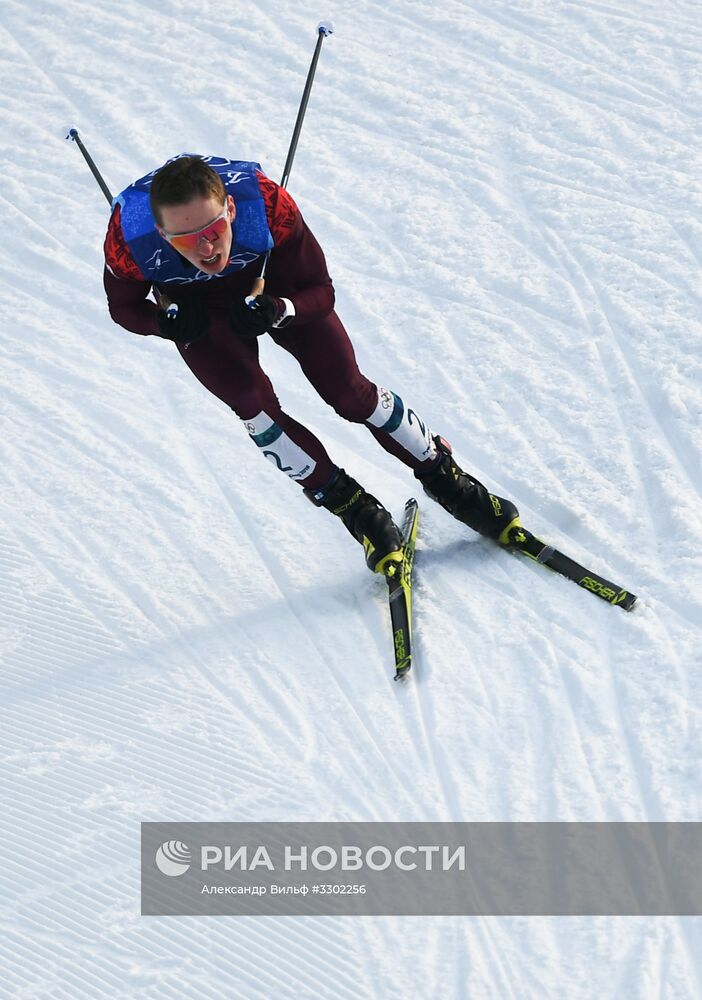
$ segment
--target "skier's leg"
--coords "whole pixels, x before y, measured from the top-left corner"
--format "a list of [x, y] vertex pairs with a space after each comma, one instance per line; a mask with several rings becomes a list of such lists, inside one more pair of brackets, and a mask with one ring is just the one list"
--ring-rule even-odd
[[323, 320], [297, 328], [288, 328], [275, 333], [275, 340], [296, 357], [307, 377], [322, 397], [345, 419], [366, 424], [382, 446], [410, 467], [428, 495], [459, 520], [480, 533], [506, 543], [508, 531], [518, 517], [517, 508], [511, 501], [489, 493], [484, 485], [461, 469], [453, 457], [448, 442], [432, 434], [425, 422], [393, 391], [376, 385], [360, 372], [349, 336], [334, 312]]
[[376, 499], [364, 491], [360, 485], [332, 462], [323, 446], [314, 434], [283, 411], [271, 384], [258, 361], [258, 341], [235, 338], [228, 329], [213, 323], [208, 337], [180, 349], [181, 355], [192, 372], [206, 388], [229, 406], [240, 417], [253, 441], [261, 450], [264, 456], [304, 488], [305, 495], [317, 506], [325, 507], [338, 515], [353, 537], [364, 545], [368, 565], [374, 571], [383, 572], [389, 563], [400, 559], [401, 537], [389, 514]]
[[269, 379], [261, 367], [258, 358], [258, 341], [235, 338], [224, 323], [213, 322], [208, 336], [180, 350], [181, 356], [193, 373], [206, 388], [229, 406], [243, 422], [249, 435], [265, 456], [292, 479], [309, 488], [318, 488], [328, 482], [336, 468], [323, 446], [313, 433], [283, 411]]
[[297, 359], [305, 375], [323, 399], [342, 417], [351, 422], [365, 424], [384, 449], [399, 459], [414, 471], [428, 468], [437, 453], [431, 434], [426, 426], [412, 409], [390, 390], [377, 386], [360, 372], [350, 339], [338, 316], [333, 312], [322, 319], [299, 327], [288, 327], [273, 333], [274, 339]]

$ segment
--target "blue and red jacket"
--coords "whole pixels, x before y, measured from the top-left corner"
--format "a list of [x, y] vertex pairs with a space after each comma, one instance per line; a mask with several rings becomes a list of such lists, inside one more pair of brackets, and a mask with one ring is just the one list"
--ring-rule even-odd
[[257, 163], [205, 156], [205, 161], [218, 172], [237, 207], [229, 262], [224, 271], [216, 275], [205, 274], [178, 254], [158, 232], [149, 203], [149, 187], [155, 171], [137, 180], [115, 198], [104, 247], [105, 257], [104, 281], [111, 317], [118, 323], [134, 333], [157, 334], [156, 305], [147, 298], [153, 285], [164, 291], [170, 300], [177, 302], [192, 294], [200, 295], [215, 311], [225, 311], [233, 298], [247, 295], [260, 270], [261, 258], [268, 250], [272, 250], [266, 277], [266, 291], [276, 296], [289, 298], [295, 306], [293, 324], [298, 325], [328, 314], [333, 308], [334, 294], [323, 253], [289, 193], [264, 175]]

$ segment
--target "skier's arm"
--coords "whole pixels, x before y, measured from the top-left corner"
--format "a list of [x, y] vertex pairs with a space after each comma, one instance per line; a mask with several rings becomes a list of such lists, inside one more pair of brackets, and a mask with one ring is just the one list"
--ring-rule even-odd
[[271, 294], [291, 300], [296, 314], [289, 324], [302, 325], [312, 320], [326, 316], [334, 308], [334, 291], [322, 249], [304, 221], [299, 209], [289, 193], [259, 172], [258, 177], [274, 242], [274, 248], [271, 254], [266, 290]]
[[159, 334], [156, 318], [157, 308], [153, 302], [146, 300], [151, 288], [151, 283], [144, 280], [142, 273], [133, 259], [121, 230], [120, 209], [119, 204], [114, 210], [109, 223], [104, 245], [105, 263], [103, 282], [107, 297], [109, 311], [113, 321], [132, 332], [144, 335]]
[[147, 299], [151, 286], [150, 282], [115, 277], [107, 267], [105, 267], [103, 281], [107, 296], [109, 313], [113, 321], [131, 332], [143, 335], [160, 335], [156, 317], [158, 309], [155, 303]]
[[289, 325], [301, 325], [328, 315], [334, 307], [335, 294], [322, 249], [299, 214], [295, 226], [288, 240], [280, 246], [275, 248], [271, 256], [271, 272], [280, 277], [276, 294], [291, 300], [296, 311]]

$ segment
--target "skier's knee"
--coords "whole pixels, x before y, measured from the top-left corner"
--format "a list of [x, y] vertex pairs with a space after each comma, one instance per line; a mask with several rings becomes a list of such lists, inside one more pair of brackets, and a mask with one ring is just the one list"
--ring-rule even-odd
[[345, 388], [330, 401], [333, 408], [338, 415], [349, 422], [358, 423], [364, 423], [372, 411], [372, 405], [365, 394], [356, 387], [352, 385]]

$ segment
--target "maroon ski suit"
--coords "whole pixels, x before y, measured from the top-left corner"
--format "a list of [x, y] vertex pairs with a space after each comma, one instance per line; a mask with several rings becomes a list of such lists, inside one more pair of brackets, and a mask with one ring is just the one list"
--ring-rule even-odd
[[[289, 194], [266, 178], [260, 182], [274, 244], [266, 275], [266, 293], [292, 301], [296, 315], [283, 327], [269, 332], [275, 342], [293, 355], [317, 392], [341, 417], [356, 423], [365, 423], [378, 405], [378, 387], [360, 372], [349, 337], [334, 310], [334, 293], [323, 252]], [[233, 302], [248, 295], [260, 270], [260, 259], [222, 278], [160, 287], [176, 304], [191, 296], [201, 296], [210, 317], [208, 334], [188, 345], [176, 344], [181, 356], [198, 380], [246, 422], [264, 411], [314, 462], [312, 474], [299, 480], [305, 488], [320, 489], [328, 483], [336, 467], [314, 434], [282, 410], [271, 383], [259, 362], [258, 340], [236, 337], [228, 317]], [[104, 283], [111, 318], [129, 331], [144, 335], [159, 335], [156, 304], [147, 298], [152, 284], [140, 278], [120, 232], [118, 207], [111, 218], [105, 245]], [[367, 425], [381, 445], [415, 471], [426, 465], [380, 428]]]

